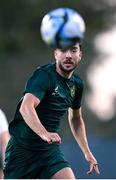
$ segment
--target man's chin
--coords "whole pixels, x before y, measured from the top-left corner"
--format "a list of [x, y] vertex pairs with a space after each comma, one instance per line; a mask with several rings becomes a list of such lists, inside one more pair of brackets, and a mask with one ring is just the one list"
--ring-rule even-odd
[[76, 67], [69, 65], [71, 66], [66, 65], [62, 66], [61, 65], [59, 66], [62, 71], [66, 73], [69, 73], [73, 71]]
[[63, 68], [62, 70], [66, 73], [68, 73], [72, 72], [75, 68]]

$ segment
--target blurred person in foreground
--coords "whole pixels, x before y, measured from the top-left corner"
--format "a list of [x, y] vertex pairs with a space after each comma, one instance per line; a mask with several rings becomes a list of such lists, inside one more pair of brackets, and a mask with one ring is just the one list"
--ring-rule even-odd
[[0, 109], [0, 179], [4, 178], [3, 177], [3, 163], [5, 156], [5, 152], [6, 146], [9, 140], [9, 139], [8, 124], [7, 119], [3, 111]]
[[81, 106], [81, 102], [83, 87], [83, 83], [81, 79], [76, 75], [74, 73], [75, 68], [76, 68], [81, 60], [82, 54], [81, 48], [81, 44], [77, 43], [72, 47], [68, 49], [55, 49], [54, 51], [55, 63], [46, 64], [39, 67], [36, 70], [28, 81], [25, 87], [24, 94], [19, 103], [15, 114], [14, 119], [10, 124], [9, 129], [11, 136], [11, 138], [8, 144], [6, 152], [6, 159], [4, 165], [4, 178], [9, 179], [31, 178], [50, 179], [50, 178], [57, 179], [75, 179], [75, 176], [69, 164], [60, 149], [60, 145], [62, 142], [61, 138], [58, 132], [60, 123], [62, 123], [61, 119], [64, 114], [68, 109], [68, 117], [70, 126], [74, 136], [82, 151], [84, 155], [86, 160], [90, 163], [90, 170], [86, 173], [90, 174], [94, 171], [99, 174], [98, 164], [89, 147], [87, 140], [84, 122], [82, 117]]

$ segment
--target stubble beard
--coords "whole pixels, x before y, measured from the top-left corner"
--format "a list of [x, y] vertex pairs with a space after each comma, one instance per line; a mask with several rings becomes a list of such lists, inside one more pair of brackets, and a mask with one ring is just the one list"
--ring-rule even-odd
[[77, 65], [76, 64], [72, 66], [74, 67], [70, 68], [65, 68], [60, 62], [59, 66], [60, 70], [65, 73], [67, 73], [67, 74], [72, 72], [76, 69]]

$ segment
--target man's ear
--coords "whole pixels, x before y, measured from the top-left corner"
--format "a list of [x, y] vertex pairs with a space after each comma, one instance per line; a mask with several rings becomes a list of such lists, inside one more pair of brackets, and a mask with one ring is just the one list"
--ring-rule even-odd
[[79, 57], [80, 55], [80, 60], [81, 60], [83, 53], [82, 55], [82, 51], [80, 51]]
[[57, 54], [57, 50], [55, 48], [54, 53], [55, 58]]

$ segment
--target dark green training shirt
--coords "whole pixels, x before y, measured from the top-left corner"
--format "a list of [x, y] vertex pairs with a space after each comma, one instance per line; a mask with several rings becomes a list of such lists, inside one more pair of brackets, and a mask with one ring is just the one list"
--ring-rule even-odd
[[[70, 106], [72, 109], [76, 109], [80, 108], [83, 88], [83, 83], [81, 79], [76, 75], [73, 74], [71, 78], [67, 79], [61, 76], [57, 73], [55, 68], [55, 64], [49, 64], [38, 67], [37, 70], [36, 70], [28, 81], [25, 88], [24, 93], [30, 93], [34, 95], [40, 99], [41, 100], [40, 104], [36, 107], [36, 111], [41, 122], [44, 126], [49, 132], [58, 132], [60, 122], [62, 117]], [[10, 124], [9, 128], [11, 135], [15, 136], [15, 137], [19, 143], [27, 147], [32, 148], [39, 148], [44, 145], [48, 145], [48, 143], [43, 141], [39, 136], [30, 129], [23, 119], [19, 111], [20, 106], [22, 101], [22, 98], [17, 107], [16, 113], [15, 114], [14, 119]]]

